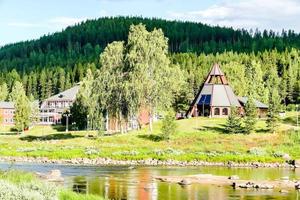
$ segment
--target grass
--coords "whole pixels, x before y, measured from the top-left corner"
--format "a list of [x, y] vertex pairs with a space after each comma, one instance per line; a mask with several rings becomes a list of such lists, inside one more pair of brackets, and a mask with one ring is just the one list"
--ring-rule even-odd
[[[53, 159], [67, 159], [83, 157], [90, 158], [105, 157], [120, 160], [136, 160], [153, 158], [160, 160], [166, 160], [170, 159], [191, 161], [196, 160], [227, 162], [225, 161], [246, 162], [254, 161], [265, 162], [283, 162], [282, 155], [286, 153], [290, 155], [293, 159], [300, 159], [300, 134], [292, 130], [296, 127], [287, 120], [283, 120], [276, 133], [272, 134], [267, 131], [265, 120], [259, 120], [256, 127], [256, 131], [250, 135], [236, 134], [226, 134], [224, 130], [226, 119], [208, 118], [201, 118], [196, 118], [180, 120], [176, 122], [178, 126], [176, 133], [172, 134], [170, 140], [166, 141], [161, 139], [161, 122], [155, 123], [153, 133], [149, 133], [147, 128], [123, 134], [118, 134], [111, 136], [105, 136], [98, 138], [85, 138], [86, 131], [64, 133], [66, 132], [58, 132], [64, 128], [60, 127], [45, 127], [37, 126], [22, 135], [0, 135], [0, 156], [16, 156], [47, 157]], [[295, 113], [288, 113], [287, 118], [295, 118]], [[97, 135], [97, 132], [89, 132], [89, 134]]]
[[6, 199], [39, 200], [48, 199], [71, 200], [83, 200], [81, 199], [90, 200], [101, 200], [102, 198], [98, 196], [85, 194], [79, 194], [56, 185], [51, 183], [45, 182], [39, 179], [32, 173], [14, 170], [7, 171], [0, 171], [0, 188], [2, 189], [0, 192], [0, 199]]
[[66, 190], [62, 190], [59, 194], [59, 200], [101, 200], [102, 198], [98, 196], [94, 195], [89, 195], [81, 194]]

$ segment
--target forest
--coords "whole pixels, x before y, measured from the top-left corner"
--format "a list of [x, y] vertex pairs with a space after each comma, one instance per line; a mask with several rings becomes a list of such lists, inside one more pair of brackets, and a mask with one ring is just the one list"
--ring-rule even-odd
[[283, 105], [299, 103], [300, 83], [300, 35], [291, 31], [283, 31], [279, 34], [272, 31], [257, 31], [235, 30], [231, 28], [214, 27], [199, 23], [172, 21], [157, 19], [149, 19], [134, 17], [117, 17], [115, 18], [103, 18], [87, 21], [65, 29], [64, 31], [44, 36], [37, 40], [21, 42], [4, 46], [0, 50], [0, 100], [7, 100], [15, 82], [18, 81], [22, 82], [27, 96], [32, 96], [36, 99], [42, 100], [66, 89], [83, 80], [88, 68], [93, 74], [102, 67], [99, 61], [100, 55], [108, 44], [114, 41], [123, 41], [127, 40], [130, 24], [144, 23], [148, 31], [160, 27], [168, 41], [168, 55], [172, 65], [177, 66], [183, 71], [185, 83], [177, 95], [173, 103], [175, 111], [185, 110], [204, 80], [212, 64], [216, 62], [221, 63], [221, 68], [226, 74], [237, 96], [243, 96], [252, 91], [255, 98], [268, 104], [271, 90], [276, 89]]

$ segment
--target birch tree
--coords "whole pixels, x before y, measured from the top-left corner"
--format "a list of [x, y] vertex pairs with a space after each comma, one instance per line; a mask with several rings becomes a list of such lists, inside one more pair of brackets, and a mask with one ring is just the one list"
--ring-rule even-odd
[[158, 109], [169, 106], [172, 101], [171, 95], [173, 94], [172, 87], [173, 71], [170, 67], [170, 61], [168, 57], [168, 39], [164, 35], [161, 29], [155, 29], [151, 32], [147, 31], [145, 26], [141, 24], [134, 26], [133, 24], [130, 28], [128, 39], [126, 60], [129, 68], [131, 79], [134, 83], [139, 106], [140, 107], [147, 107], [149, 114], [149, 128], [152, 133], [152, 122], [154, 115]]
[[15, 111], [14, 117], [15, 127], [19, 132], [29, 127], [30, 123], [30, 118], [31, 110], [30, 103], [27, 97], [26, 96], [24, 89], [22, 85], [19, 81], [16, 81], [14, 86], [12, 90], [11, 97], [14, 103]]

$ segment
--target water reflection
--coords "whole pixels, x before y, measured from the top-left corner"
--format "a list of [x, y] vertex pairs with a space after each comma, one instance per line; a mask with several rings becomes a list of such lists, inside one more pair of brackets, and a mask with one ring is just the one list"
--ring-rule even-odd
[[[230, 187], [220, 187], [217, 185], [206, 185], [194, 184], [183, 187], [177, 184], [171, 184], [154, 180], [152, 177], [156, 175], [190, 175], [202, 173], [227, 176], [235, 174], [242, 179], [265, 180], [273, 180], [278, 179], [284, 176], [288, 176], [292, 180], [300, 180], [300, 169], [293, 170], [289, 169], [265, 168], [259, 168], [255, 169], [247, 168], [232, 168], [210, 167], [139, 167], [135, 169], [130, 169], [127, 167], [116, 166], [112, 167], [78, 166], [54, 165], [44, 164], [25, 164], [19, 163], [12, 166], [13, 169], [45, 173], [53, 169], [57, 169], [61, 170], [62, 174], [66, 179], [65, 186], [74, 191], [82, 193], [95, 194], [110, 199], [126, 199], [133, 200], [137, 199], [148, 200], [154, 200], [158, 199], [169, 200], [185, 199], [198, 200], [249, 200], [300, 200], [300, 194], [293, 189], [288, 194], [281, 193], [277, 190], [248, 190], [242, 189], [234, 190]], [[12, 165], [5, 163], [0, 163], [0, 169], [7, 170]]]
[[300, 199], [299, 194], [293, 190], [286, 194], [280, 192], [276, 190], [250, 190], [240, 189], [234, 190], [230, 187], [223, 187], [216, 185], [206, 185], [194, 184], [183, 187], [177, 184], [171, 184], [157, 181], [152, 178], [155, 175], [180, 175], [204, 173], [209, 173], [219, 175], [228, 175], [236, 174], [244, 179], [267, 180], [274, 180], [284, 176], [288, 176], [292, 179], [300, 179], [299, 169], [295, 171], [287, 169], [249, 169], [204, 167], [200, 168], [167, 168], [143, 167], [131, 170], [127, 168], [118, 167], [117, 169], [105, 167], [92, 172], [89, 176], [83, 177], [74, 176], [69, 178], [68, 186], [72, 187], [74, 191], [78, 191], [91, 194], [95, 194], [110, 199], [134, 199], [151, 200], [162, 199], [166, 200], [183, 199], [199, 200], [238, 199], [248, 200], [273, 199]]

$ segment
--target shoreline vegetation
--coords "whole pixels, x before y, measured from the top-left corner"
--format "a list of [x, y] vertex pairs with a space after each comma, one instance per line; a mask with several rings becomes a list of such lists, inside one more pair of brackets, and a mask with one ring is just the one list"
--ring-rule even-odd
[[21, 135], [9, 133], [9, 127], [0, 127], [0, 132], [5, 133], [0, 135], [0, 161], [5, 162], [30, 162], [64, 164], [91, 165], [97, 166], [104, 165], [126, 165], [131, 166], [142, 165], [155, 166], [159, 165], [174, 166], [210, 166], [214, 165], [218, 166], [245, 167], [292, 167], [293, 160], [300, 160], [300, 131], [295, 130], [296, 126], [293, 120], [295, 117], [296, 112], [289, 112], [284, 119], [282, 119], [275, 133], [270, 133], [267, 128], [266, 122], [262, 119], [257, 122], [254, 133], [248, 134], [226, 134], [225, 127], [226, 119], [222, 118], [205, 118], [203, 117], [179, 120], [175, 122], [177, 127], [176, 131], [170, 135], [168, 140], [163, 139], [161, 131], [162, 124], [160, 121], [153, 124], [153, 132], [150, 134], [147, 127], [126, 133], [109, 135], [97, 135], [97, 131], [71, 131], [66, 133], [63, 126], [36, 126]]
[[36, 199], [43, 200], [55, 199], [58, 200], [79, 200], [83, 199], [88, 200], [98, 200], [103, 198], [93, 195], [82, 194], [76, 193], [70, 190], [63, 188], [63, 186], [56, 183], [50, 182], [39, 178], [36, 174], [17, 170], [10, 170], [8, 171], [0, 171], [0, 199], [13, 200], [17, 199], [28, 200]]

